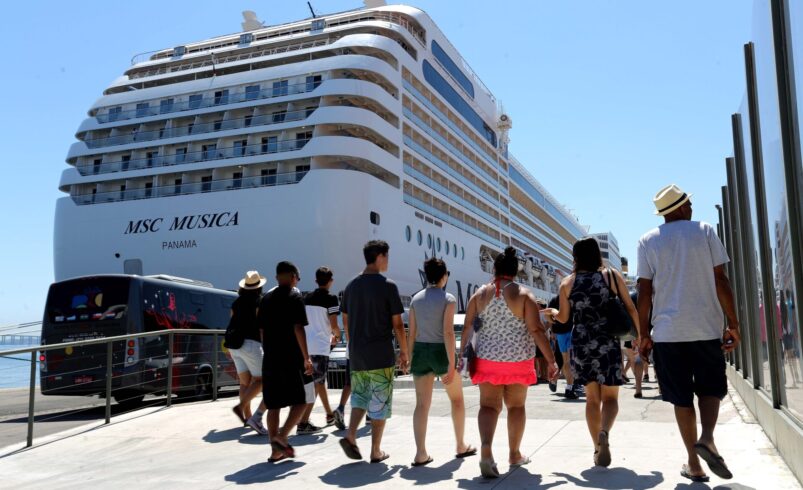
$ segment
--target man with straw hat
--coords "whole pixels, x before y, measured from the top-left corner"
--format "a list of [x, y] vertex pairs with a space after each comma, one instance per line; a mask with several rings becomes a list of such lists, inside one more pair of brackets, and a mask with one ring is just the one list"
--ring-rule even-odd
[[[664, 218], [665, 223], [643, 235], [638, 244], [638, 273], [639, 283], [638, 306], [640, 321], [640, 355], [645, 359], [653, 349], [663, 400], [673, 404], [677, 423], [688, 454], [688, 461], [682, 468], [681, 475], [695, 482], [709, 481], [698, 458], [705, 460], [710, 470], [721, 478], [730, 479], [732, 475], [716, 447], [713, 435], [721, 401], [727, 393], [724, 352], [732, 352], [740, 342], [739, 323], [735, 311], [732, 290], [723, 266], [729, 261], [725, 248], [710, 224], [692, 221], [691, 197], [674, 184], [661, 189], [653, 199], [657, 215]], [[698, 440], [694, 402], [695, 394], [698, 400], [702, 432]], [[723, 310], [727, 320], [727, 329], [723, 332]], [[649, 329], [653, 325], [652, 337]]]

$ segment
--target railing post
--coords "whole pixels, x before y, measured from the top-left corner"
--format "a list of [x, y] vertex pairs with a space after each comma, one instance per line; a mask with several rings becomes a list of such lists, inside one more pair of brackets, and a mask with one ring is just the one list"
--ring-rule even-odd
[[31, 351], [31, 358], [30, 380], [29, 397], [28, 418], [27, 435], [27, 442], [26, 447], [31, 447], [33, 442], [34, 411], [35, 401], [35, 390], [36, 368], [37, 362], [36, 351]]
[[111, 416], [112, 381], [113, 371], [112, 365], [113, 363], [113, 348], [112, 343], [110, 340], [107, 344], [107, 355], [106, 378], [106, 393], [105, 416], [105, 424], [109, 424]]
[[218, 348], [219, 336], [216, 332], [213, 335], [213, 360], [212, 364], [213, 368], [212, 375], [212, 401], [216, 401], [218, 393], [218, 357], [219, 353]]
[[166, 404], [168, 407], [171, 406], [172, 393], [173, 375], [173, 364], [174, 342], [174, 336], [172, 330], [168, 332], [168, 354], [167, 391], [166, 389], [167, 400]]

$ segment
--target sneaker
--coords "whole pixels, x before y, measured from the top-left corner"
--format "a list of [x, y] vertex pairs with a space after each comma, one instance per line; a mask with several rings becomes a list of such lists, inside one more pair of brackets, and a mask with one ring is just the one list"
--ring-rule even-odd
[[557, 382], [553, 383], [554, 382], [549, 382], [549, 388], [551, 392], [555, 393], [557, 389]]
[[319, 432], [323, 429], [320, 427], [318, 427], [308, 422], [304, 423], [300, 423], [297, 427], [296, 435], [305, 435], [314, 434]]
[[567, 388], [565, 391], [564, 397], [567, 399], [576, 399], [579, 397], [578, 395], [573, 389]]
[[326, 422], [324, 427], [329, 427], [335, 424], [335, 420], [334, 413], [327, 415], [325, 421]]
[[264, 426], [261, 421], [252, 417], [246, 421], [246, 426], [252, 429], [261, 435], [268, 435], [268, 430]]
[[572, 387], [572, 391], [579, 397], [580, 396], [585, 396], [585, 390], [584, 386], [576, 384], [575, 383]]
[[371, 427], [371, 421], [370, 417], [366, 416], [365, 423], [366, 426]]
[[622, 379], [625, 384], [629, 384], [630, 382], [630, 378], [628, 376], [624, 375], [623, 374]]
[[345, 430], [346, 426], [344, 420], [344, 414], [343, 412], [339, 410], [334, 410], [333, 415], [334, 423], [339, 430]]

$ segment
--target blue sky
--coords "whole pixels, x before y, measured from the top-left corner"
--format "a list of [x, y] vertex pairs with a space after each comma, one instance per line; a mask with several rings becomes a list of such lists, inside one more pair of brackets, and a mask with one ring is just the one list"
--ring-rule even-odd
[[[635, 244], [641, 233], [660, 223], [652, 214], [652, 196], [660, 187], [675, 182], [694, 196], [696, 218], [714, 223], [724, 175], [724, 158], [731, 153], [730, 114], [736, 111], [744, 93], [743, 44], [750, 40], [752, 0], [538, 0], [534, 1], [422, 0], [413, 4], [429, 13], [513, 118], [510, 150], [549, 190], [595, 232], [612, 231], [635, 269]], [[4, 99], [1, 137], [4, 178], [0, 180], [3, 238], [0, 242], [0, 326], [41, 319], [46, 289], [53, 279], [52, 254], [53, 213], [65, 156], [85, 112], [111, 80], [122, 74], [135, 54], [240, 31], [241, 10], [252, 9], [269, 25], [309, 17], [306, 1], [142, 1], [136, 2], [14, 2], [4, 5], [4, 24], [0, 37], [4, 48], [0, 91]], [[361, 0], [313, 0], [313, 5], [320, 14], [360, 7]]]

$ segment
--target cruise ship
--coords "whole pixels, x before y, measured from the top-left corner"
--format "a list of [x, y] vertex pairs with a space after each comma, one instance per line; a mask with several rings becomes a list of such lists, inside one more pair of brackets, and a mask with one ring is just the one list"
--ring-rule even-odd
[[324, 264], [334, 269], [336, 292], [363, 269], [362, 245], [370, 239], [384, 239], [391, 245], [389, 277], [396, 281], [405, 300], [424, 286], [423, 261], [430, 256], [444, 257], [452, 274], [448, 290], [458, 297], [461, 311], [476, 288], [490, 279], [493, 257], [510, 244], [521, 251], [519, 281], [546, 298], [556, 293], [561, 277], [571, 270], [571, 244], [588, 231], [508, 151], [511, 118], [429, 16], [417, 7], [384, 5], [374, 0], [362, 8], [270, 27], [255, 21], [253, 12], [245, 12], [242, 32], [135, 56], [130, 67], [103, 92], [77, 130], [58, 188], [66, 194], [57, 200], [54, 236], [55, 280], [95, 273], [169, 274], [208, 281], [220, 288], [233, 289], [246, 270], [257, 269], [270, 278], [277, 260], [291, 260], [301, 268], [301, 289], [314, 289], [314, 270]]

